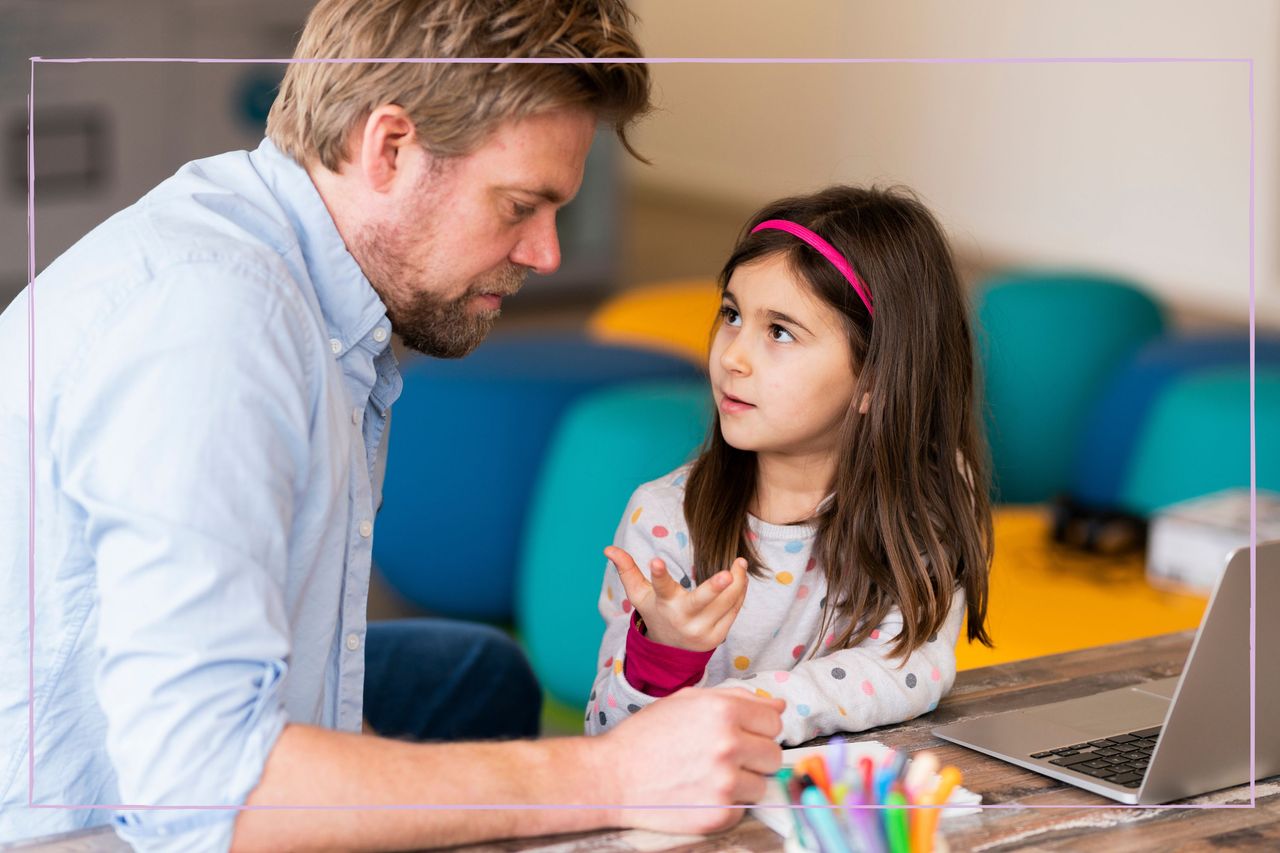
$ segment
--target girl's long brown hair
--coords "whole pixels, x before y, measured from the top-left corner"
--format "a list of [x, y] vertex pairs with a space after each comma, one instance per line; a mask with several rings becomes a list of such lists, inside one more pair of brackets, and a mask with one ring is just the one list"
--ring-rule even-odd
[[[992, 540], [988, 453], [977, 422], [975, 363], [966, 303], [947, 240], [933, 215], [908, 190], [835, 186], [814, 194], [782, 199], [758, 211], [745, 226], [718, 279], [722, 292], [738, 266], [781, 254], [814, 295], [840, 312], [847, 330], [858, 384], [838, 434], [833, 499], [811, 520], [818, 526], [814, 554], [821, 562], [829, 588], [820, 637], [844, 622], [830, 647], [845, 648], [860, 644], [896, 605], [905, 620], [892, 652], [904, 658], [942, 628], [958, 588], [966, 594], [968, 639], [992, 645], [986, 628], [987, 588]], [[746, 555], [757, 578], [766, 572], [746, 534], [748, 509], [756, 490], [756, 453], [736, 449], [724, 441], [717, 411], [705, 443], [688, 476], [684, 510], [694, 548], [695, 578], [700, 582]], [[874, 319], [845, 278], [815, 250], [789, 233], [771, 230], [751, 234], [751, 228], [768, 219], [787, 219], [813, 230], [842, 252], [872, 294]], [[864, 393], [871, 396], [867, 413], [858, 412]]]

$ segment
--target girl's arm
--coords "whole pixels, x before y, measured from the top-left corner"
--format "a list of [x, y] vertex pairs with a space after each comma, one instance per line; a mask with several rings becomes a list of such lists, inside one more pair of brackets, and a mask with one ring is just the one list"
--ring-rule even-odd
[[[691, 652], [658, 644], [638, 635], [633, 622], [634, 613], [614, 564], [607, 562], [598, 607], [607, 627], [597, 657], [598, 668], [584, 719], [586, 734], [600, 734], [655, 700], [683, 686], [701, 685], [705, 679], [705, 665], [711, 654]], [[671, 520], [671, 508], [681, 509], [663, 489], [642, 485], [632, 496], [614, 538], [614, 545], [628, 552], [647, 579], [650, 575], [649, 564], [654, 557], [662, 558], [672, 579], [691, 590], [694, 584], [690, 569], [692, 550], [686, 538], [677, 536]], [[671, 490], [678, 502], [678, 492]]]
[[933, 710], [952, 685], [955, 677], [955, 646], [964, 619], [965, 607], [963, 593], [958, 591], [943, 628], [904, 660], [888, 655], [902, 624], [901, 614], [895, 607], [867, 640], [855, 648], [839, 650], [798, 664], [791, 670], [761, 671], [746, 679], [729, 679], [714, 686], [749, 688], [786, 701], [780, 740], [784, 745], [796, 745], [816, 737], [841, 732], [854, 732], [907, 720]]

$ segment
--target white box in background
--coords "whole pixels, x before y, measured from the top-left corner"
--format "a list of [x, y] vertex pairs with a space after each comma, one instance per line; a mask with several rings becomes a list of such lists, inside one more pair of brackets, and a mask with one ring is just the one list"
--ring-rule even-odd
[[[1250, 544], [1250, 494], [1248, 489], [1231, 489], [1169, 506], [1153, 515], [1148, 542], [1146, 571], [1149, 582], [1159, 585], [1171, 584], [1209, 594], [1223, 571], [1229, 554], [1235, 549]], [[1257, 494], [1257, 542], [1280, 538], [1280, 494], [1259, 490]]]

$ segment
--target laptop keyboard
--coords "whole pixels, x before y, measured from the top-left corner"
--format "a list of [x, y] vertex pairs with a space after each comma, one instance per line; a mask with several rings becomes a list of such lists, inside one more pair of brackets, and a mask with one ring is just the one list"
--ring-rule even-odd
[[1045, 760], [1050, 764], [1130, 788], [1138, 788], [1145, 773], [1162, 727], [1159, 726], [1031, 754], [1030, 758]]

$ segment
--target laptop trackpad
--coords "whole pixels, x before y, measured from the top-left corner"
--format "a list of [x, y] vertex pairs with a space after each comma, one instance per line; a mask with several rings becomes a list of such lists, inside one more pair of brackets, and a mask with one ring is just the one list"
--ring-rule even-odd
[[1028, 711], [1028, 716], [1067, 726], [1093, 737], [1103, 737], [1162, 724], [1165, 718], [1170, 699], [1140, 689], [1126, 688], [1044, 706]]

